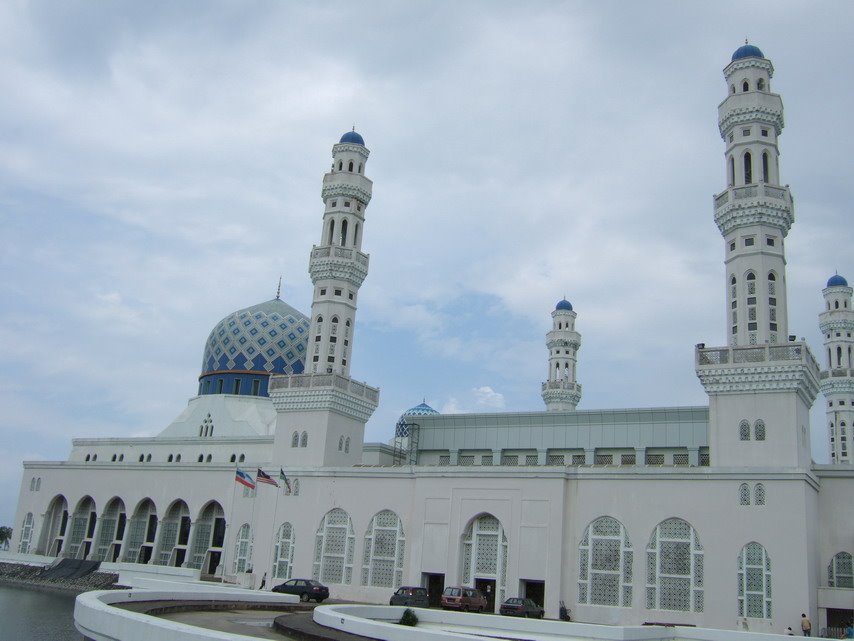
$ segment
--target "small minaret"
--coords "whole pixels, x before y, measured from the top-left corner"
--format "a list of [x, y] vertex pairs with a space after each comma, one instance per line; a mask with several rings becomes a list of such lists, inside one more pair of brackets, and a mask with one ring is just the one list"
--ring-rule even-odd
[[852, 346], [854, 346], [854, 311], [852, 307], [852, 295], [854, 291], [842, 276], [834, 275], [828, 280], [826, 288], [822, 291], [827, 307], [820, 315], [820, 328], [824, 337], [826, 368], [821, 373], [821, 390], [827, 403], [826, 410], [826, 419], [829, 432], [831, 463], [852, 463], [852, 457], [849, 440], [852, 435], [852, 426], [854, 419], [854, 369], [852, 369]]
[[546, 345], [549, 351], [549, 363], [548, 380], [542, 384], [542, 396], [548, 411], [574, 411], [581, 398], [581, 385], [576, 382], [577, 351], [580, 346], [580, 334], [574, 330], [576, 315], [569, 301], [564, 299], [557, 303], [555, 310], [552, 312], [553, 326], [546, 336]]

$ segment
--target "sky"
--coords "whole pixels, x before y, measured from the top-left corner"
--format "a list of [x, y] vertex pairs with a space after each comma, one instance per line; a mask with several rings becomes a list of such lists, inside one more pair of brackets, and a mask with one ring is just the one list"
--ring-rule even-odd
[[[0, 4], [0, 404], [0, 524], [12, 524], [24, 460], [64, 460], [75, 437], [155, 436], [177, 416], [197, 389], [205, 338], [230, 312], [273, 298], [281, 275], [283, 299], [308, 314], [312, 290], [307, 270], [310, 247], [321, 239], [321, 178], [330, 165], [332, 145], [354, 125], [372, 152], [365, 173], [375, 182], [361, 248], [371, 255], [370, 272], [360, 292], [350, 375], [381, 389], [380, 405], [366, 427], [366, 441], [387, 441], [400, 414], [424, 400], [440, 412], [541, 411], [540, 383], [548, 376], [545, 338], [557, 300], [571, 300], [582, 339], [578, 367], [583, 409], [707, 404], [694, 370], [694, 346], [726, 344], [723, 241], [713, 221], [712, 195], [725, 189], [724, 144], [717, 130], [717, 106], [727, 95], [722, 69], [748, 37], [776, 66], [771, 89], [783, 96], [786, 128], [780, 138], [782, 182], [791, 185], [797, 219], [786, 242], [790, 333], [807, 338], [817, 356], [823, 352], [818, 320], [825, 281], [836, 271], [853, 279], [850, 160], [854, 87], [848, 79], [854, 2], [457, 2], [65, 2], [9, 0]], [[813, 407], [812, 442], [815, 461], [828, 461], [821, 397]]]

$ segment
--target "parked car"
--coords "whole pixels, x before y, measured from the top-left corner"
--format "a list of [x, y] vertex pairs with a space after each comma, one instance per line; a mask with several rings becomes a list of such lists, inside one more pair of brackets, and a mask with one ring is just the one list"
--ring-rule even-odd
[[429, 608], [429, 597], [427, 589], [423, 587], [409, 586], [402, 586], [390, 597], [389, 605]]
[[454, 587], [447, 587], [443, 592], [440, 602], [443, 609], [454, 609], [468, 612], [469, 611], [483, 612], [487, 607], [487, 599], [478, 589], [462, 586], [456, 586]]
[[329, 589], [318, 581], [307, 579], [291, 579], [272, 588], [273, 593], [274, 592], [298, 595], [301, 601], [306, 602], [310, 600], [315, 600], [318, 604], [329, 597]]
[[501, 615], [516, 616], [534, 618], [543, 618], [544, 614], [544, 609], [532, 600], [527, 598], [512, 597], [505, 600], [501, 605], [499, 611]]

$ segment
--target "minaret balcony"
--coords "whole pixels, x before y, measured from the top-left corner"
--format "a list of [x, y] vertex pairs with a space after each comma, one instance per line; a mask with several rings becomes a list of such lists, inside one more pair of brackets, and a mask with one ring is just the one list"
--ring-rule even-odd
[[578, 393], [580, 395], [583, 387], [580, 384], [566, 380], [560, 380], [558, 381], [547, 381], [542, 383], [542, 392], [553, 390], [564, 390]]
[[733, 127], [746, 124], [761, 123], [775, 128], [776, 135], [780, 135], [784, 125], [782, 100], [779, 94], [755, 91], [731, 94], [719, 106], [719, 127], [722, 137]]
[[336, 246], [327, 246], [317, 247], [315, 246], [312, 251], [311, 259], [334, 258], [340, 258], [352, 260], [361, 265], [367, 266], [369, 261], [369, 256], [355, 249]]
[[766, 224], [778, 227], [786, 234], [794, 221], [793, 206], [791, 195], [787, 187], [773, 186], [765, 182], [736, 187], [731, 186], [714, 197], [715, 221], [722, 234], [726, 235], [736, 227], [753, 224]]
[[321, 374], [274, 375], [269, 378], [269, 395], [275, 409], [279, 412], [300, 412], [320, 410], [331, 410], [347, 416], [367, 421], [377, 407], [379, 400], [379, 389], [334, 372]]
[[355, 249], [336, 246], [315, 246], [312, 250], [309, 269], [313, 284], [323, 280], [339, 280], [349, 282], [356, 288], [360, 287], [367, 275], [369, 266], [369, 256]]
[[362, 174], [346, 172], [326, 173], [323, 180], [322, 197], [325, 200], [331, 197], [349, 197], [358, 200], [367, 206], [371, 200], [372, 190], [372, 181]]
[[821, 371], [820, 377], [822, 380], [831, 378], [850, 377], [854, 377], [854, 369], [840, 368], [833, 368], [835, 369]]

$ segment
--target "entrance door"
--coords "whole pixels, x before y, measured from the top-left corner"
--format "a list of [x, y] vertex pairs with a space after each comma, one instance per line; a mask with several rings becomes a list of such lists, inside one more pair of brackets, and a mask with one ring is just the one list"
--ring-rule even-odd
[[475, 579], [475, 583], [474, 587], [481, 591], [487, 599], [487, 612], [495, 612], [495, 593], [496, 581], [493, 579]]
[[422, 573], [422, 586], [427, 588], [429, 596], [429, 607], [440, 607], [441, 596], [444, 589], [445, 579], [445, 574], [440, 574]]
[[528, 580], [523, 580], [522, 583], [523, 590], [522, 594], [523, 596], [532, 600], [542, 607], [545, 607], [544, 582], [542, 581]]

